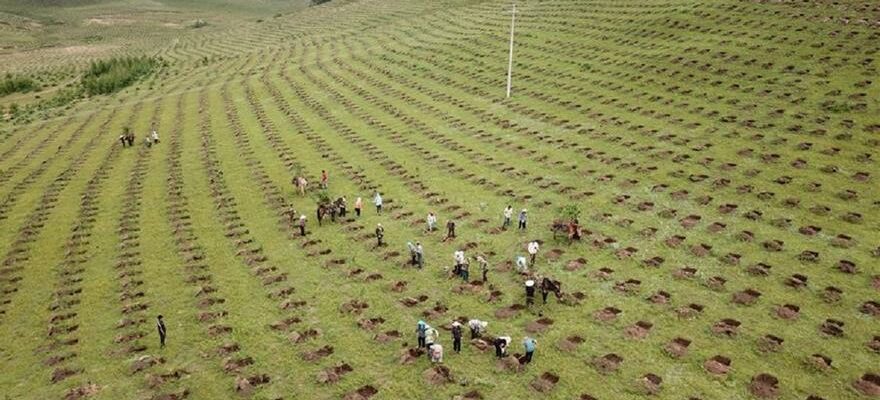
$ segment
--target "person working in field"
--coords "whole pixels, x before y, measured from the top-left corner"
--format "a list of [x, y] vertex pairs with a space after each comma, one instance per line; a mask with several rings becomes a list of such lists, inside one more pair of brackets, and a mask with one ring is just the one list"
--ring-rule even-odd
[[384, 230], [384, 228], [381, 223], [378, 223], [376, 229], [375, 228], [375, 233], [377, 240], [377, 247], [379, 247], [383, 246]]
[[428, 326], [424, 321], [420, 320], [417, 323], [416, 331], [417, 337], [418, 348], [422, 348], [426, 347], [426, 335]]
[[434, 346], [437, 341], [439, 337], [439, 331], [431, 326], [426, 324], [425, 339], [425, 345], [427, 349], [429, 358], [431, 355], [431, 350], [432, 346]]
[[560, 300], [562, 296], [561, 287], [561, 283], [552, 279], [548, 277], [542, 277], [540, 287], [542, 296], [543, 304], [547, 304], [547, 298], [550, 292], [555, 294], [558, 300]]
[[527, 273], [528, 271], [528, 263], [526, 257], [522, 256], [518, 256], [515, 263], [517, 268], [518, 273]]
[[522, 364], [529, 364], [532, 360], [533, 355], [536, 349], [537, 341], [533, 338], [529, 337], [525, 337], [523, 343], [525, 354], [523, 359]]
[[521, 230], [526, 230], [527, 226], [527, 209], [522, 209], [520, 213], [519, 214], [519, 220], [518, 229]]
[[344, 196], [342, 196], [337, 199], [337, 205], [339, 212], [340, 217], [342, 218], [346, 218], [347, 214], [347, 204], [346, 200]]
[[156, 325], [160, 340], [160, 348], [164, 348], [165, 346], [167, 330], [162, 315], [157, 315], [157, 323]]
[[530, 279], [525, 282], [526, 305], [526, 306], [534, 305], [535, 285], [535, 281]]
[[432, 212], [429, 212], [426, 219], [427, 225], [427, 230], [428, 232], [432, 232], [436, 229], [437, 219], [436, 215]]
[[488, 322], [477, 319], [472, 319], [467, 323], [471, 333], [471, 339], [475, 339], [481, 336], [485, 331], [488, 325]]
[[488, 281], [487, 275], [489, 268], [488, 262], [484, 256], [480, 255], [476, 255], [476, 259], [480, 266], [480, 270], [482, 274], [482, 280], [484, 283]]
[[299, 219], [298, 225], [299, 227], [301, 236], [305, 236], [306, 234], [306, 221], [307, 219], [305, 215], [301, 215]]
[[502, 227], [500, 227], [504, 230], [508, 229], [511, 224], [511, 220], [513, 212], [512, 206], [509, 205], [504, 209], [503, 214], [503, 220]]
[[451, 219], [447, 222], [446, 226], [447, 228], [447, 235], [445, 239], [444, 240], [452, 239], [456, 237], [455, 229], [456, 225], [455, 221]]
[[502, 336], [495, 339], [493, 343], [495, 348], [496, 356], [498, 358], [502, 358], [508, 356], [508, 349], [510, 344], [513, 340], [508, 336]]
[[357, 217], [361, 217], [361, 212], [363, 205], [363, 201], [361, 197], [357, 197], [354, 206], [355, 212]]
[[154, 144], [158, 144], [159, 142], [159, 135], [155, 127], [155, 124], [153, 124], [151, 128], [150, 136]]
[[424, 257], [423, 248], [420, 242], [417, 242], [416, 245], [417, 265], [419, 269], [422, 269], [424, 265]]
[[461, 349], [462, 328], [460, 323], [457, 321], [453, 321], [451, 331], [453, 338], [453, 349], [456, 353], [460, 353]]
[[376, 208], [377, 214], [381, 214], [383, 203], [383, 199], [380, 193], [377, 191], [374, 196], [374, 197], [373, 201]]
[[329, 176], [326, 170], [322, 170], [321, 175], [321, 187], [322, 189], [326, 189], [328, 188], [329, 180]]
[[536, 261], [536, 257], [540, 247], [539, 243], [536, 241], [531, 241], [527, 246], [527, 250], [530, 256], [530, 264], [534, 265]]

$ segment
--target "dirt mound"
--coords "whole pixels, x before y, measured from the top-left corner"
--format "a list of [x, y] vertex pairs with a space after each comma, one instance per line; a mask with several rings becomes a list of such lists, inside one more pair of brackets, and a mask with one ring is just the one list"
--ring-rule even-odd
[[865, 314], [875, 317], [880, 317], [880, 304], [876, 301], [868, 301], [859, 306], [859, 311]]
[[519, 372], [523, 370], [523, 366], [516, 357], [512, 356], [508, 356], [500, 359], [496, 362], [496, 369], [499, 371]]
[[690, 340], [678, 337], [678, 338], [673, 339], [666, 344], [664, 348], [665, 352], [671, 357], [675, 358], [679, 358], [683, 357], [688, 354], [688, 349], [691, 343]]
[[739, 327], [741, 324], [740, 322], [734, 319], [727, 318], [721, 320], [714, 324], [712, 328], [712, 332], [716, 334], [729, 337], [733, 337], [737, 335]]
[[811, 367], [819, 371], [826, 371], [832, 368], [832, 360], [830, 357], [820, 354], [816, 353], [806, 358], [806, 364]]
[[52, 383], [57, 383], [71, 376], [78, 374], [81, 371], [67, 368], [56, 368], [53, 372], [51, 378]]
[[230, 373], [238, 373], [241, 369], [254, 363], [253, 357], [244, 357], [242, 358], [232, 358], [226, 359], [223, 363], [223, 368], [225, 372]]
[[662, 382], [662, 378], [652, 373], [647, 373], [638, 380], [637, 384], [645, 394], [650, 395], [655, 395], [659, 393], [661, 388]]
[[148, 355], [144, 355], [139, 357], [134, 361], [132, 363], [129, 369], [132, 374], [142, 371], [160, 363], [164, 363], [164, 359], [160, 357], [153, 357]]
[[695, 318], [702, 313], [705, 307], [699, 304], [692, 303], [687, 305], [679, 307], [675, 311], [678, 317], [682, 319], [691, 319]]
[[759, 337], [757, 344], [759, 351], [766, 353], [771, 352], [778, 352], [781, 348], [784, 343], [784, 339], [777, 336], [770, 334], [768, 334], [760, 338]]
[[298, 332], [295, 331], [288, 335], [288, 339], [289, 339], [291, 343], [297, 344], [305, 342], [309, 340], [317, 337], [321, 334], [320, 330], [312, 328]]
[[236, 392], [240, 394], [245, 396], [250, 395], [254, 391], [257, 386], [270, 382], [270, 377], [264, 374], [260, 374], [245, 378], [240, 376], [236, 378], [234, 388]]
[[876, 353], [880, 353], [880, 335], [875, 335], [866, 345], [870, 350]]
[[354, 391], [347, 393], [343, 398], [343, 400], [367, 400], [369, 399], [378, 393], [378, 389], [370, 385], [366, 385]]
[[152, 374], [147, 377], [147, 382], [148, 386], [152, 388], [156, 388], [170, 381], [174, 380], [178, 380], [184, 377], [189, 375], [189, 371], [182, 369], [174, 369], [168, 372], [160, 374]]
[[368, 330], [372, 330], [385, 322], [384, 318], [377, 317], [375, 318], [363, 318], [357, 321], [358, 325], [361, 329]]
[[600, 322], [611, 322], [615, 320], [622, 311], [614, 307], [609, 306], [595, 312], [593, 314], [594, 319]]
[[342, 312], [354, 314], [360, 314], [363, 310], [368, 308], [370, 306], [366, 302], [354, 299], [341, 305], [340, 309]]
[[604, 267], [590, 273], [590, 276], [594, 279], [600, 281], [606, 281], [611, 279], [613, 274], [614, 270], [606, 267]]
[[704, 362], [704, 369], [711, 374], [719, 376], [725, 375], [729, 372], [731, 361], [729, 358], [719, 355], [717, 355], [709, 359]]
[[822, 296], [823, 300], [828, 303], [835, 303], [841, 300], [843, 294], [843, 290], [839, 288], [833, 286], [829, 286], [824, 289]]
[[501, 319], [511, 318], [516, 315], [525, 308], [523, 305], [515, 304], [510, 306], [501, 308], [496, 310], [494, 314], [496, 318]]
[[775, 312], [778, 317], [785, 320], [789, 320], [797, 318], [799, 315], [800, 307], [796, 305], [790, 304], [785, 304], [776, 308]]
[[407, 281], [396, 281], [390, 285], [390, 290], [393, 292], [399, 293], [405, 291], [407, 287], [408, 283]]
[[377, 334], [374, 338], [377, 342], [383, 343], [387, 343], [395, 340], [401, 338], [401, 333], [396, 330], [387, 331], [382, 333]]
[[403, 365], [407, 365], [413, 363], [426, 353], [424, 350], [419, 348], [411, 348], [404, 351], [399, 358], [399, 363]]
[[101, 387], [96, 384], [92, 383], [88, 383], [88, 384], [81, 386], [73, 388], [67, 391], [64, 396], [64, 400], [78, 400], [95, 395], [101, 390]]
[[594, 358], [591, 363], [597, 371], [603, 374], [608, 374], [616, 371], [624, 359], [620, 356], [614, 353], [610, 353], [603, 356]]
[[643, 321], [639, 321], [634, 324], [629, 326], [624, 329], [624, 334], [629, 338], [638, 340], [643, 339], [648, 335], [652, 328], [653, 324], [649, 322]]
[[561, 351], [566, 352], [574, 352], [581, 343], [585, 342], [585, 339], [580, 336], [575, 335], [564, 338], [558, 341], [557, 346]]
[[301, 358], [305, 361], [312, 362], [317, 361], [334, 353], [334, 349], [332, 346], [326, 345], [311, 352], [305, 352], [301, 354]]
[[228, 355], [232, 353], [238, 352], [240, 350], [240, 346], [236, 343], [226, 343], [224, 344], [219, 346], [217, 350], [218, 355], [223, 356]]
[[535, 390], [542, 393], [548, 393], [554, 389], [559, 380], [558, 376], [550, 372], [544, 372], [541, 376], [536, 378], [530, 383], [530, 387]]
[[554, 321], [548, 318], [542, 318], [535, 321], [528, 323], [526, 327], [526, 331], [530, 333], [543, 333], [553, 325]]
[[332, 384], [337, 382], [346, 374], [353, 371], [353, 368], [349, 365], [345, 363], [340, 363], [333, 367], [328, 368], [318, 373], [316, 379], [318, 383], [325, 384]]
[[820, 332], [825, 335], [835, 337], [841, 337], [844, 335], [844, 331], [843, 326], [846, 324], [842, 321], [833, 319], [827, 319], [819, 327]]
[[656, 304], [667, 304], [671, 298], [671, 294], [665, 291], [661, 290], [651, 295], [648, 299], [651, 303]]
[[749, 386], [750, 392], [756, 397], [762, 399], [776, 399], [779, 395], [779, 382], [777, 378], [772, 375], [766, 373], [762, 373], [753, 377]]
[[157, 394], [151, 397], [150, 396], [150, 400], [181, 400], [185, 399], [189, 397], [190, 393], [188, 389], [185, 388], [176, 392], [160, 394]]
[[853, 387], [861, 393], [867, 396], [875, 397], [880, 396], [880, 375], [873, 373], [865, 373], [861, 378], [853, 383]]
[[423, 377], [426, 382], [430, 385], [438, 386], [454, 382], [454, 380], [450, 370], [446, 366], [440, 365], [435, 365], [435, 366], [423, 372]]
[[564, 267], [565, 270], [570, 271], [574, 271], [578, 270], [582, 268], [587, 264], [587, 260], [583, 258], [579, 258], [572, 260], [568, 261]]
[[732, 297], [732, 301], [736, 304], [745, 305], [751, 305], [757, 302], [757, 300], [761, 297], [762, 293], [754, 289], [747, 289], [742, 291], [734, 293]]

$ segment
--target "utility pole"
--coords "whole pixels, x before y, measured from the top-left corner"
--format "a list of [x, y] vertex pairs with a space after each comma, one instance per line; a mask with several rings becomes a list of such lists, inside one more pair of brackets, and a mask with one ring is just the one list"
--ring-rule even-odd
[[511, 93], [512, 74], [513, 58], [514, 38], [514, 34], [515, 18], [516, 10], [515, 3], [513, 3], [511, 22], [510, 38], [509, 49], [509, 61], [507, 79], [507, 85], [506, 98], [509, 98]]

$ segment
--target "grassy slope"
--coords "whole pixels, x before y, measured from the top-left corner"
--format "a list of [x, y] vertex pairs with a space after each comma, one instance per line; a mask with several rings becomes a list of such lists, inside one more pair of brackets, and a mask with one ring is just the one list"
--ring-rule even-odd
[[[877, 84], [861, 85], [875, 73], [877, 41], [871, 28], [825, 21], [824, 17], [854, 15], [852, 8], [728, 2], [524, 2], [520, 7], [514, 98], [501, 102], [508, 18], [500, 2], [364, 2], [322, 6], [257, 24], [249, 20], [288, 7], [278, 2], [207, 11], [237, 28], [232, 34], [214, 29], [180, 35], [174, 47], [156, 38], [144, 42], [176, 61], [168, 75], [109, 99], [88, 101], [24, 139], [14, 134], [32, 129], [18, 126], [0, 145], [0, 172], [18, 166], [0, 185], [0, 194], [10, 199], [0, 243], [3, 254], [29, 256], [12, 263], [20, 280], [5, 280], [0, 330], [1, 344], [0, 388], [11, 398], [52, 398], [91, 381], [101, 386], [97, 398], [141, 398], [188, 389], [194, 398], [231, 397], [235, 376], [269, 375], [272, 381], [256, 388], [255, 398], [338, 398], [367, 384], [379, 389], [379, 398], [447, 398], [476, 389], [487, 398], [521, 398], [535, 394], [529, 382], [548, 371], [561, 378], [548, 397], [640, 398], [637, 380], [649, 371], [664, 378], [659, 398], [747, 398], [750, 377], [766, 371], [779, 378], [783, 398], [860, 398], [850, 384], [877, 363], [865, 345], [876, 332], [876, 319], [857, 311], [863, 302], [877, 299], [870, 280], [879, 274], [872, 251], [878, 244], [876, 165], [858, 157], [876, 148]], [[428, 322], [440, 326], [461, 315], [489, 319], [491, 333], [513, 335], [516, 351], [529, 323], [544, 315], [556, 323], [540, 335], [536, 361], [523, 373], [496, 372], [495, 359], [466, 344], [463, 355], [453, 356], [447, 331], [441, 337], [456, 384], [433, 387], [423, 382], [427, 361], [399, 365], [400, 348], [412, 344], [413, 323], [438, 302], [450, 310]], [[376, 186], [391, 203], [384, 217], [369, 210], [358, 222], [320, 227], [310, 220], [312, 245], [293, 235], [284, 213], [289, 206], [313, 218], [313, 200], [296, 195], [288, 182], [296, 171], [316, 182], [322, 168], [331, 170], [331, 193], [368, 199]], [[541, 305], [505, 320], [492, 316], [499, 307], [522, 302], [521, 278], [503, 268], [534, 237], [565, 253], [554, 261], [542, 256], [538, 270], [563, 280], [565, 290], [587, 294], [579, 306]], [[490, 281], [503, 294], [496, 303], [485, 302], [488, 291], [460, 295], [442, 273], [453, 251], [469, 241], [493, 255]], [[61, 276], [84, 193], [107, 159], [108, 174], [95, 189], [97, 219], [75, 282]], [[554, 241], [546, 228], [557, 205], [578, 202], [591, 235], [576, 246]], [[47, 223], [21, 253], [15, 241], [56, 177], [71, 166], [76, 170], [47, 215]], [[53, 293], [67, 284], [82, 289], [71, 308], [76, 331], [47, 339]], [[108, 146], [124, 124], [143, 132], [156, 120], [164, 142], [156, 149], [115, 151]], [[532, 210], [530, 233], [492, 233], [502, 208], [509, 203]], [[421, 230], [422, 215], [438, 210], [441, 222], [458, 213], [460, 237], [451, 244]], [[128, 216], [139, 229], [132, 279], [115, 266], [127, 251], [118, 230]], [[400, 267], [408, 240], [422, 240], [428, 253], [425, 272]], [[345, 361], [355, 369], [334, 386], [314, 382], [318, 372]], [[141, 2], [77, 5], [74, 16], [141, 8]], [[120, 329], [121, 309], [135, 301], [147, 304], [143, 324]], [[601, 375], [588, 362], [609, 352], [624, 357], [619, 372]], [[727, 378], [709, 377], [702, 363], [716, 354], [733, 359]], [[665, 343], [678, 336], [692, 340], [690, 354], [676, 361], [663, 353]], [[168, 349], [158, 349], [151, 318], [164, 313], [172, 336]], [[723, 317], [743, 322], [736, 338], [718, 337], [709, 328]], [[755, 343], [768, 332], [786, 339], [781, 353], [761, 354]], [[817, 328], [829, 317], [845, 321], [843, 338], [820, 335]], [[750, 287], [763, 293], [754, 306], [733, 305], [731, 295]], [[132, 361], [145, 355], [165, 357], [164, 363], [132, 375]], [[387, 227], [388, 249], [374, 249], [368, 233], [380, 222]], [[775, 305], [800, 305], [801, 317], [789, 322], [773, 317]], [[628, 339], [623, 330], [639, 320], [654, 324], [643, 340]], [[613, 323], [597, 323], [591, 314], [610, 305], [624, 311]], [[816, 352], [833, 358], [832, 370], [817, 372], [805, 361]], [[185, 377], [151, 387], [148, 376], [184, 369]], [[304, 362], [302, 353], [333, 345], [334, 354], [315, 363]], [[823, 101], [865, 105], [865, 111], [826, 112]], [[575, 334], [587, 339], [576, 351], [561, 351], [556, 342]], [[141, 279], [139, 300], [121, 299], [123, 283]], [[706, 308], [694, 319], [680, 319], [674, 311], [693, 302]], [[825, 303], [821, 292], [831, 284], [845, 291], [841, 302]], [[784, 283], [795, 272], [809, 276], [807, 288], [793, 290]], [[623, 295], [614, 285], [631, 278], [642, 282], [635, 294]], [[644, 299], [660, 289], [672, 294], [668, 305], [652, 305]], [[752, 277], [745, 269], [760, 262], [773, 266], [768, 277]], [[360, 315], [339, 311], [351, 299], [370, 304]], [[223, 372], [228, 360], [248, 357], [254, 362], [238, 371]], [[375, 342], [376, 333], [397, 330], [405, 336], [388, 344]], [[182, 181], [183, 215], [172, 211], [179, 203], [168, 184]], [[128, 192], [139, 164], [145, 172], [142, 192]], [[856, 263], [861, 272], [845, 275], [834, 268], [840, 259]], [[242, 350], [230, 356], [217, 355], [216, 346], [234, 341]], [[62, 367], [79, 372], [55, 385], [48, 378]], [[843, 232], [858, 242], [850, 249], [834, 245], [832, 239]], [[374, 332], [357, 327], [361, 318], [384, 318]], [[183, 242], [176, 216], [186, 215], [192, 234]], [[50, 355], [78, 354], [54, 367], [42, 364]], [[225, 303], [203, 307], [204, 286]], [[821, 253], [817, 264], [797, 260], [804, 249]], [[318, 337], [295, 343], [291, 334], [318, 329]], [[698, 269], [693, 279], [672, 277], [683, 265]], [[705, 282], [716, 275], [726, 279], [725, 289], [711, 290]], [[576, 272], [563, 269], [568, 261], [583, 257], [588, 263]], [[610, 280], [597, 280], [592, 273], [604, 266], [615, 270]], [[227, 312], [216, 321], [198, 322], [200, 312]], [[397, 300], [422, 295], [429, 300], [408, 308]], [[232, 220], [242, 222], [248, 233], [230, 238]], [[684, 228], [679, 221], [690, 214], [702, 217], [694, 228]], [[80, 342], [44, 351], [47, 344], [74, 337]], [[280, 330], [269, 326], [292, 316], [300, 321]], [[815, 237], [797, 232], [807, 224], [823, 228]], [[767, 251], [763, 242], [784, 241], [782, 252]], [[858, 199], [843, 201], [839, 196], [844, 189], [858, 191]], [[306, 307], [283, 309], [284, 299], [306, 302]], [[395, 281], [409, 282], [403, 294], [388, 289]], [[140, 332], [147, 336], [119, 344], [120, 336]], [[198, 16], [189, 1], [171, 5]], [[108, 33], [108, 40], [125, 40], [125, 29]], [[663, 258], [660, 268], [645, 267], [642, 260]], [[871, 173], [867, 184], [850, 178], [857, 172]], [[664, 242], [675, 234], [686, 237], [678, 247]], [[842, 215], [860, 212], [860, 223], [845, 222]], [[99, 113], [73, 137], [76, 128], [93, 111]], [[736, 266], [723, 261], [731, 252], [742, 257]], [[744, 229], [755, 235], [751, 242], [737, 239]], [[680, 189], [689, 191], [684, 201], [669, 196]], [[751, 209], [764, 213], [759, 220], [744, 218]], [[782, 205], [788, 197], [802, 201], [797, 208]], [[716, 234], [708, 229], [715, 221], [727, 227]], [[731, 214], [718, 209], [725, 203], [738, 205]], [[818, 204], [832, 208], [827, 214], [810, 209]], [[705, 254], [692, 248], [702, 243], [712, 248]], [[276, 295], [284, 287], [296, 288], [291, 295]], [[285, 273], [281, 283], [264, 280]], [[225, 325], [232, 333], [212, 333]], [[807, 167], [790, 167], [799, 158]], [[266, 257], [256, 262], [246, 252]]]

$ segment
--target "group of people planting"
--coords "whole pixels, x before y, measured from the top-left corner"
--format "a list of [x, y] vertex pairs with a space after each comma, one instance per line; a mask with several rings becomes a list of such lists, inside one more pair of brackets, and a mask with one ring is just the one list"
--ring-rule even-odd
[[[123, 132], [118, 138], [118, 139], [123, 147], [133, 147], [135, 140], [135, 135], [129, 127], [125, 127]], [[151, 128], [150, 132], [145, 135], [144, 142], [144, 146], [148, 148], [155, 144], [159, 144], [159, 135], [154, 124]]]
[[[526, 246], [527, 255], [516, 255], [515, 260], [516, 270], [524, 280], [525, 304], [527, 308], [533, 305], [536, 291], [540, 290], [545, 305], [548, 295], [553, 292], [558, 299], [562, 299], [561, 283], [551, 278], [535, 274], [528, 268], [535, 265], [540, 248], [540, 241], [532, 240]], [[470, 266], [472, 262], [478, 265], [481, 279], [477, 284], [482, 285], [489, 281], [489, 263], [487, 254], [478, 254], [473, 257], [468, 257], [463, 248], [453, 252], [453, 268], [447, 269], [449, 278], [461, 278], [466, 284], [470, 284]], [[443, 347], [439, 342], [440, 333], [437, 329], [420, 320], [417, 324], [416, 331], [419, 348], [424, 350], [432, 362], [437, 363], [443, 361]], [[327, 218], [334, 222], [339, 218], [348, 218], [348, 202], [344, 195], [331, 200], [324, 191], [317, 203], [315, 216], [320, 227]], [[488, 322], [476, 319], [467, 321], [472, 340], [481, 339], [484, 343], [494, 346], [496, 356], [500, 358], [507, 356], [512, 340], [510, 336], [485, 337]], [[420, 241], [411, 241], [406, 243], [410, 256], [410, 265], [423, 270], [425, 263], [425, 249]], [[531, 362], [538, 342], [532, 337], [525, 337], [522, 342], [524, 354], [517, 357], [519, 364], [524, 365]], [[454, 352], [458, 354], [461, 350], [462, 330], [462, 321], [452, 321], [449, 327]], [[501, 212], [502, 221], [500, 228], [503, 232], [511, 227], [514, 216], [513, 206], [508, 205]], [[290, 215], [296, 222], [300, 235], [306, 236], [308, 216], [294, 212]], [[300, 195], [305, 195], [309, 184], [306, 178], [300, 175], [293, 178], [291, 182]], [[425, 220], [427, 233], [437, 231], [438, 217], [434, 212], [429, 212]], [[385, 228], [381, 223], [377, 223], [374, 233], [377, 247], [385, 246]], [[517, 230], [526, 231], [528, 224], [528, 210], [522, 209], [517, 216]], [[442, 241], [448, 241], [456, 238], [456, 223], [454, 219], [449, 219], [446, 224], [446, 235]], [[377, 215], [382, 215], [384, 200], [380, 192], [376, 191], [371, 199]], [[163, 318], [159, 316], [157, 323], [161, 346], [164, 347], [167, 332]], [[357, 218], [362, 217], [364, 201], [358, 196], [354, 202], [354, 213]], [[329, 187], [329, 173], [325, 170], [321, 170], [320, 188], [326, 191]], [[131, 133], [128, 129], [120, 139], [124, 145], [134, 140]], [[148, 138], [158, 144], [158, 136], [154, 127]]]

